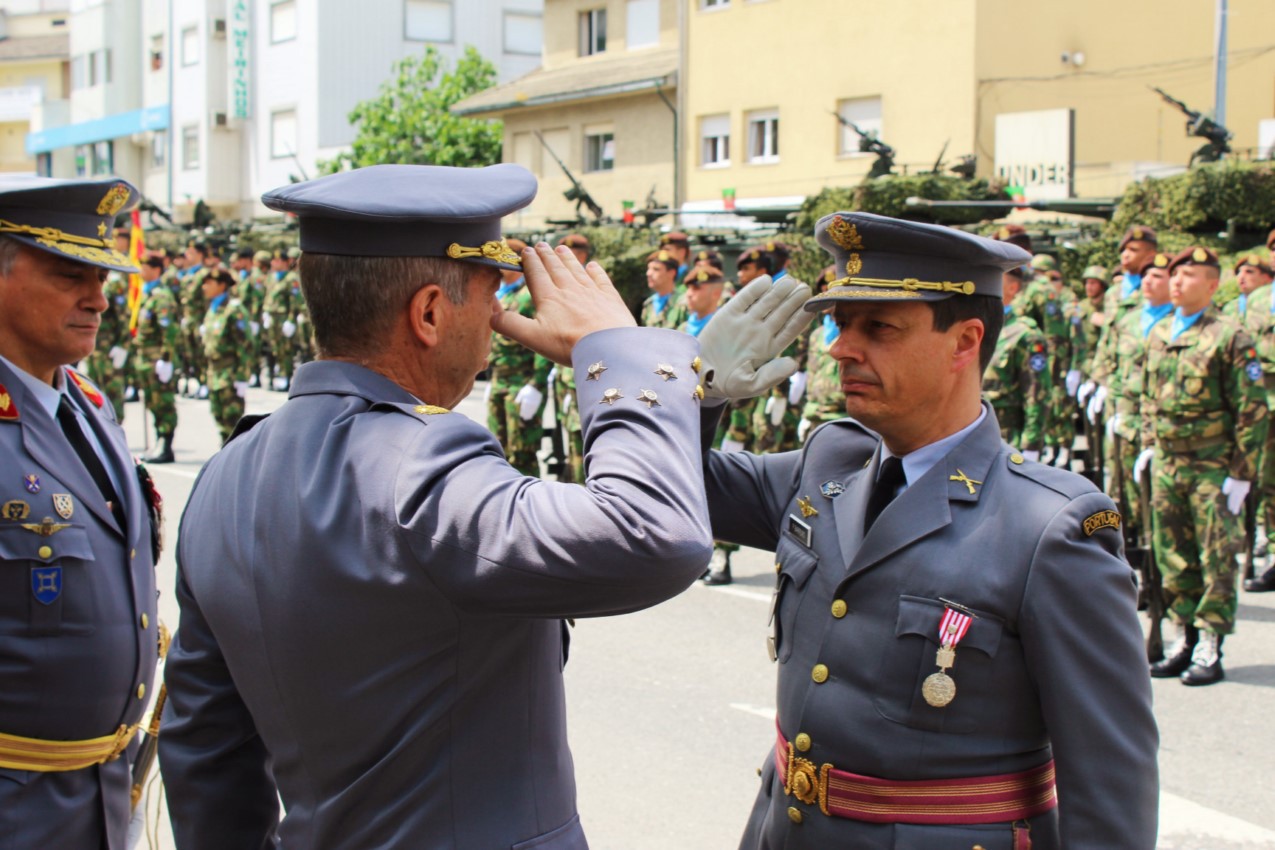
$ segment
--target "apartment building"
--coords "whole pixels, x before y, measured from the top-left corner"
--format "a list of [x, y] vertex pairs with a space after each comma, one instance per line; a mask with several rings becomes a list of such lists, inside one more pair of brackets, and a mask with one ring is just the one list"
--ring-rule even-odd
[[37, 160], [26, 151], [25, 141], [33, 115], [48, 101], [61, 101], [65, 96], [71, 73], [68, 30], [69, 0], [20, 0], [0, 6], [0, 172], [33, 173], [37, 170]]

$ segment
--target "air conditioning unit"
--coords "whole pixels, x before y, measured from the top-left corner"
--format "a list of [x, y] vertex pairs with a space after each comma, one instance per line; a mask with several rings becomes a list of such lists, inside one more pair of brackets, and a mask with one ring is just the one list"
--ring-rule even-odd
[[227, 26], [225, 18], [214, 18], [212, 21], [212, 37], [215, 39], [225, 39], [227, 34]]
[[211, 113], [210, 122], [211, 129], [225, 129], [229, 127], [229, 120], [228, 113], [224, 111], [215, 111]]

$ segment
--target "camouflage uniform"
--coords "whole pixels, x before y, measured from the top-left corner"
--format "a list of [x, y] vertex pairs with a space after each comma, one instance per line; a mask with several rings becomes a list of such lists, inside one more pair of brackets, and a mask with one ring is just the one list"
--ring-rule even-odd
[[294, 366], [294, 349], [291, 339], [284, 335], [283, 328], [284, 322], [292, 321], [293, 311], [291, 282], [284, 271], [270, 272], [264, 295], [262, 325], [265, 337], [274, 356], [278, 376], [285, 378], [290, 380]]
[[[542, 418], [545, 404], [543, 399], [536, 413], [529, 419], [521, 418], [520, 405], [513, 400], [523, 386], [530, 384], [544, 394], [547, 389], [548, 361], [511, 339], [493, 332], [490, 361], [491, 381], [487, 402], [488, 426], [504, 449], [509, 463], [525, 475], [539, 476], [538, 452], [543, 436]], [[515, 311], [527, 317], [534, 317], [534, 306], [526, 285], [520, 283], [517, 288], [500, 295], [499, 300], [503, 309]]]
[[806, 368], [808, 380], [802, 417], [810, 423], [806, 435], [825, 422], [845, 418], [844, 396], [840, 387], [839, 364], [830, 354], [830, 348], [839, 334], [834, 333], [830, 339], [827, 323], [831, 318], [826, 316], [814, 328], [809, 335]]
[[576, 386], [573, 367], [558, 367], [554, 386], [555, 408], [562, 435], [563, 447], [567, 454], [564, 463], [562, 478], [563, 482], [583, 484], [585, 480], [582, 432], [582, 426], [577, 404]]
[[1072, 347], [1071, 368], [1087, 379], [1091, 377], [1101, 335], [1107, 323], [1105, 314], [1101, 313], [1100, 304], [1088, 298], [1075, 299], [1069, 313]]
[[[753, 402], [751, 411], [752, 451], [759, 454], [791, 450], [799, 446], [797, 432], [800, 422], [800, 406], [788, 404], [789, 383], [784, 381]], [[801, 336], [786, 348], [781, 356], [790, 357], [799, 362], [799, 368], [805, 368], [807, 337]], [[783, 405], [783, 413], [777, 425], [772, 419], [773, 405]]]
[[[1254, 342], [1263, 371], [1263, 384], [1266, 394], [1268, 409], [1275, 404], [1275, 286], [1265, 285], [1248, 295], [1243, 325]], [[1259, 495], [1262, 508], [1263, 523], [1269, 540], [1275, 543], [1275, 428], [1268, 427], [1267, 439], [1264, 447], [1259, 478], [1254, 485]]]
[[307, 307], [301, 287], [299, 274], [295, 269], [288, 272], [285, 277], [291, 288], [290, 294], [292, 311], [292, 320], [297, 327], [291, 340], [293, 347], [294, 358], [298, 364], [308, 362], [313, 359], [313, 334]]
[[1048, 357], [1045, 337], [1032, 320], [1012, 310], [1007, 313], [1006, 321], [983, 379], [983, 396], [991, 405], [999, 421], [1003, 440], [1023, 450], [1040, 451], [1044, 443], [1044, 406], [1048, 397], [1049, 385]]
[[202, 331], [206, 369], [204, 383], [209, 389], [210, 410], [220, 429], [223, 445], [244, 413], [244, 398], [240, 396], [236, 383], [246, 384], [250, 374], [254, 346], [249, 314], [242, 302], [226, 293], [226, 298], [212, 302], [203, 320]]
[[1027, 286], [1018, 302], [1024, 315], [1032, 319], [1045, 337], [1049, 362], [1050, 389], [1045, 406], [1043, 426], [1046, 444], [1069, 448], [1075, 442], [1074, 421], [1074, 404], [1066, 392], [1065, 377], [1071, 363], [1071, 325], [1068, 316], [1075, 303], [1075, 296], [1065, 287], [1060, 293], [1048, 277], [1038, 277]]
[[94, 352], [88, 357], [86, 371], [91, 381], [97, 385], [112, 402], [118, 422], [123, 423], [125, 412], [126, 367], [117, 370], [110, 356], [111, 349], [128, 347], [131, 338], [129, 329], [130, 315], [128, 300], [128, 277], [122, 273], [112, 272], [108, 276], [103, 288], [103, 294], [107, 302], [107, 308], [101, 314]]
[[1142, 446], [1154, 448], [1152, 487], [1153, 546], [1174, 620], [1223, 635], [1233, 632], [1237, 603], [1235, 583], [1236, 559], [1242, 545], [1242, 518], [1231, 513], [1221, 489], [1226, 476], [1255, 483], [1268, 425], [1262, 367], [1247, 332], [1209, 306], [1195, 323], [1171, 341], [1172, 320], [1159, 323], [1148, 338], [1142, 404]]
[[164, 360], [174, 364], [179, 343], [180, 319], [178, 305], [170, 290], [158, 280], [144, 286], [138, 316], [137, 332], [133, 339], [131, 357], [135, 385], [144, 395], [146, 409], [153, 415], [156, 434], [172, 436], [177, 424], [177, 414], [175, 401], [176, 375], [164, 384], [160, 382], [155, 370], [156, 361]]
[[685, 287], [677, 286], [669, 296], [662, 312], [656, 313], [656, 295], [652, 294], [646, 298], [642, 305], [640, 316], [640, 323], [643, 327], [678, 328], [689, 318], [689, 309], [685, 302]]
[[200, 379], [205, 372], [205, 365], [202, 340], [200, 336], [199, 328], [207, 309], [207, 303], [202, 291], [202, 282], [207, 273], [206, 267], [200, 266], [187, 271], [182, 277], [181, 314], [181, 355], [184, 374], [189, 378]]

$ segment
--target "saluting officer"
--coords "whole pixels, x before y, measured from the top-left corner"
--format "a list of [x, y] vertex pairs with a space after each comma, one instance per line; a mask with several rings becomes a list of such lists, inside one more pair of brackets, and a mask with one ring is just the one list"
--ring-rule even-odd
[[0, 741], [0, 843], [14, 850], [57, 848], [125, 849], [130, 810], [130, 746], [146, 707], [158, 654], [152, 511], [157, 502], [134, 461], [110, 403], [97, 387], [68, 367], [92, 352], [101, 314], [108, 308], [102, 287], [107, 271], [136, 272], [126, 256], [113, 249], [108, 230], [116, 215], [135, 208], [141, 196], [132, 185], [117, 179], [70, 181], [35, 178], [3, 178], [0, 187], [0, 479]]
[[[766, 455], [705, 453], [709, 508], [715, 536], [774, 551], [778, 572], [771, 652], [778, 663], [777, 738], [767, 749], [759, 792], [741, 848], [946, 848], [995, 847], [1152, 849], [1156, 842], [1158, 742], [1131, 568], [1122, 560], [1118, 516], [1111, 501], [1078, 475], [1032, 462], [1002, 440], [994, 411], [980, 400], [981, 379], [1003, 318], [1002, 272], [1028, 262], [1019, 249], [949, 228], [850, 212], [822, 217], [815, 232], [842, 275], [806, 309], [832, 308], [841, 332], [832, 344], [850, 417], [814, 430], [802, 451]], [[708, 399], [761, 392], [796, 366], [771, 360], [797, 331], [790, 323], [803, 298], [796, 284], [746, 288], [724, 307], [700, 338]]]

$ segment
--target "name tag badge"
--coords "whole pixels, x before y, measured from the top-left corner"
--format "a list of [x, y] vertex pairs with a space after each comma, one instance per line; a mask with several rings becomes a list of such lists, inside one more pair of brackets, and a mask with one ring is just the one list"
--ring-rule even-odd
[[787, 532], [800, 542], [807, 548], [812, 548], [812, 527], [794, 515], [790, 514], [788, 518]]

